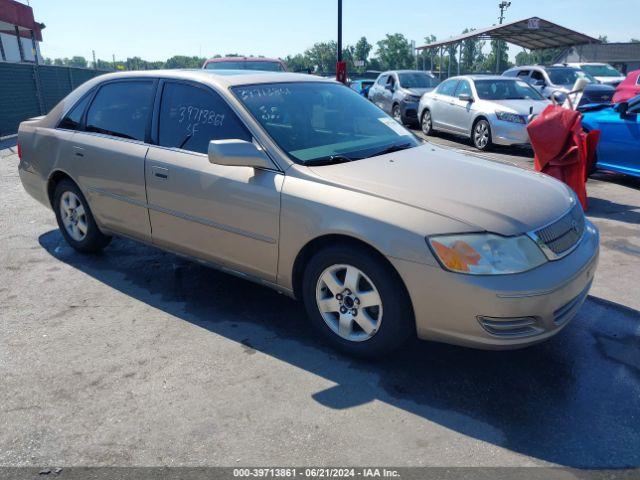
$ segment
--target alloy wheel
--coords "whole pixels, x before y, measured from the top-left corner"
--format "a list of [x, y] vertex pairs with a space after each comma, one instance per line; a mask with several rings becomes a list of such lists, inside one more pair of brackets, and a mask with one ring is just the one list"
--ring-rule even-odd
[[431, 133], [432, 127], [432, 120], [431, 116], [430, 111], [427, 110], [423, 115], [421, 127], [422, 127], [422, 131], [425, 135], [429, 135]]
[[60, 203], [59, 207], [62, 221], [66, 231], [73, 240], [80, 242], [85, 239], [88, 232], [88, 223], [85, 209], [79, 197], [73, 192], [69, 191], [65, 191], [60, 198]]
[[480, 120], [475, 126], [473, 138], [474, 144], [477, 148], [481, 150], [486, 148], [490, 140], [490, 132], [488, 123], [484, 120]]
[[400, 107], [396, 105], [397, 106], [394, 106], [392, 113], [393, 117], [397, 122], [402, 123], [402, 121]]
[[368, 340], [379, 331], [382, 319], [383, 311], [382, 299], [377, 288], [365, 273], [351, 265], [342, 264], [331, 266], [323, 271], [318, 280], [316, 287], [316, 302], [322, 317], [329, 328], [340, 337], [348, 341], [357, 342]]

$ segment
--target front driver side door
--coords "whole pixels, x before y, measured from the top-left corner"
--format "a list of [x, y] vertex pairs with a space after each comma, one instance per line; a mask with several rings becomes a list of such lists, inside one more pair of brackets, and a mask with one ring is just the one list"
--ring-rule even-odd
[[162, 247], [212, 262], [271, 282], [275, 282], [278, 244], [280, 195], [284, 177], [279, 171], [211, 164], [207, 152], [210, 140], [231, 139], [253, 140], [252, 136], [223, 98], [210, 87], [191, 82], [163, 81], [159, 87], [152, 130], [156, 145], [150, 147], [146, 160], [146, 183], [153, 242]]
[[605, 169], [609, 166], [617, 170], [621, 170], [636, 175], [640, 175], [640, 107], [637, 112], [630, 112], [623, 116], [614, 111], [605, 120], [600, 122], [601, 138], [598, 148], [598, 166]]

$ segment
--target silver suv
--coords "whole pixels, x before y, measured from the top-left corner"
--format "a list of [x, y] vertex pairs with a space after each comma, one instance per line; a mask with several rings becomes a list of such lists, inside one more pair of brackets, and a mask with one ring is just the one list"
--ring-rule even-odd
[[559, 92], [559, 100], [563, 101], [566, 94], [571, 91], [576, 81], [580, 78], [586, 78], [590, 83], [585, 90], [579, 105], [591, 103], [610, 103], [615, 92], [615, 88], [609, 85], [600, 84], [594, 77], [576, 67], [566, 66], [523, 66], [515, 67], [504, 72], [503, 76], [519, 78], [529, 83], [535, 88], [544, 96], [550, 99], [555, 92]]

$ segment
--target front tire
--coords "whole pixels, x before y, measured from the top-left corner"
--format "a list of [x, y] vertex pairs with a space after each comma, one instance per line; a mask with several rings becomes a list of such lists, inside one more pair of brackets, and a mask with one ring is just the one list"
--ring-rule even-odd
[[352, 356], [365, 357], [377, 357], [399, 348], [416, 329], [409, 298], [401, 279], [393, 268], [373, 253], [346, 245], [338, 245], [321, 250], [311, 260], [304, 271], [302, 294], [307, 313], [314, 326], [333, 347]]
[[95, 221], [87, 201], [78, 187], [74, 182], [65, 179], [59, 182], [54, 189], [53, 204], [59, 229], [69, 245], [80, 253], [95, 253], [100, 251], [110, 243], [111, 237], [104, 235], [99, 229]]
[[472, 140], [473, 144], [478, 150], [483, 151], [489, 150], [492, 146], [491, 129], [489, 122], [485, 119], [481, 119], [475, 123], [473, 128], [472, 135]]
[[403, 121], [402, 114], [400, 106], [396, 104], [396, 105], [393, 106], [392, 111], [392, 115], [395, 120], [399, 123], [401, 124], [405, 123]]

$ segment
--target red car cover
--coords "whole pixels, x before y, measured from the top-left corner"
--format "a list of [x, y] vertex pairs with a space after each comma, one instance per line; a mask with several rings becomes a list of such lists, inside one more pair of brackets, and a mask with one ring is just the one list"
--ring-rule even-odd
[[535, 155], [535, 171], [546, 173], [567, 184], [575, 191], [584, 209], [587, 209], [586, 180], [590, 169], [595, 159], [595, 153], [600, 131], [584, 132], [581, 125], [581, 116], [579, 112], [556, 105], [550, 105], [526, 127]]

